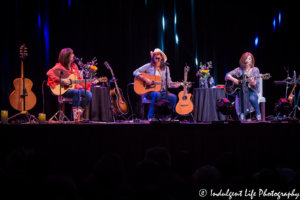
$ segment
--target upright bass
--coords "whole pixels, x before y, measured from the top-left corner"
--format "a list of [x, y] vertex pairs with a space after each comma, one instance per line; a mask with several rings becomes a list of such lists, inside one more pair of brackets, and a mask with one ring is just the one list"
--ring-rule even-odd
[[15, 90], [10, 94], [9, 99], [11, 106], [15, 109], [21, 111], [27, 111], [31, 109], [35, 106], [36, 102], [36, 98], [35, 94], [31, 91], [32, 86], [33, 88], [33, 83], [30, 79], [26, 78], [24, 78], [24, 61], [28, 55], [27, 50], [24, 43], [20, 48], [21, 68], [21, 78], [18, 78], [13, 81], [13, 83]]

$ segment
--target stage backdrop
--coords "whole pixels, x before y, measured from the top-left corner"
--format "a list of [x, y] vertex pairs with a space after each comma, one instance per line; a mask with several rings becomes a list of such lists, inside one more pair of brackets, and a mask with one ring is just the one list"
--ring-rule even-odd
[[[118, 80], [118, 84], [126, 96], [127, 84], [133, 82], [132, 72], [137, 68], [150, 61], [150, 52], [157, 48], [162, 49], [167, 55], [173, 81], [182, 81], [185, 63], [191, 67], [188, 77], [190, 81], [195, 82], [192, 89], [198, 86], [198, 80], [195, 75], [200, 62], [205, 63], [212, 60], [213, 68], [211, 72], [217, 84], [224, 84], [225, 74], [237, 67], [240, 56], [245, 52], [251, 52], [255, 56], [256, 66], [260, 68], [261, 73], [271, 73], [272, 79], [264, 82], [264, 95], [267, 100], [266, 106], [268, 115], [273, 114], [275, 100], [285, 97], [285, 86], [275, 86], [273, 80], [283, 80], [287, 75], [283, 68], [289, 66], [291, 76], [294, 69], [300, 74], [298, 59], [299, 55], [299, 48], [296, 44], [298, 33], [296, 24], [296, 1], [281, 1], [277, 0], [267, 4], [261, 1], [237, 1], [213, 0], [209, 1], [181, 0], [109, 0], [95, 1], [73, 0], [38, 0], [26, 1], [14, 0], [7, 1], [1, 13], [1, 62], [0, 71], [1, 87], [0, 109], [9, 111], [9, 117], [18, 112], [10, 106], [9, 95], [14, 90], [13, 80], [20, 77], [20, 68], [19, 47], [24, 43], [28, 49], [28, 56], [25, 62], [25, 77], [34, 81], [32, 90], [37, 97], [37, 103], [30, 113], [36, 115], [44, 110], [47, 115], [47, 119], [57, 111], [57, 98], [51, 94], [50, 89], [41, 83], [47, 79], [46, 72], [57, 63], [59, 53], [62, 48], [69, 47], [73, 49], [76, 56], [82, 58], [85, 63], [96, 57], [98, 61], [98, 75], [111, 78], [110, 72], [103, 64], [104, 60], [110, 64]], [[132, 84], [128, 90], [134, 113], [138, 114], [140, 97], [134, 93]], [[169, 90], [177, 95], [181, 88]], [[45, 100], [43, 105], [42, 89], [44, 89]]]

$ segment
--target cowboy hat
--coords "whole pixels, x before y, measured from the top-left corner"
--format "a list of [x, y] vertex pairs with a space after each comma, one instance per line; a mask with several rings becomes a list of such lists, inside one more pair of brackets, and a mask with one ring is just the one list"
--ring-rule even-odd
[[167, 57], [164, 52], [163, 52], [158, 48], [156, 48], [153, 53], [152, 51], [150, 52], [151, 58], [153, 58], [153, 54], [156, 53], [160, 53], [164, 59], [164, 63], [165, 62], [167, 61]]

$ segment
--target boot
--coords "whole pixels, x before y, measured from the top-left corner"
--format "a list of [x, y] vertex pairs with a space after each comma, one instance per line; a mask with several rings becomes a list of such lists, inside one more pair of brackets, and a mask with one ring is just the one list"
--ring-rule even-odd
[[79, 121], [83, 118], [83, 114], [84, 110], [83, 108], [79, 106], [78, 111], [78, 121]]
[[76, 122], [78, 122], [78, 108], [76, 107], [72, 107], [73, 113], [73, 120]]

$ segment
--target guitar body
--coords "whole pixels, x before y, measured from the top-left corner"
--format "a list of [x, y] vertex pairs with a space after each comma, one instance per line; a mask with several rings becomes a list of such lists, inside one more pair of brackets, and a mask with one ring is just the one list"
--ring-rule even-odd
[[118, 93], [116, 89], [117, 88], [110, 90], [110, 94], [112, 99], [112, 104], [117, 113], [120, 114], [124, 115], [128, 113], [128, 108], [126, 100], [125, 101], [123, 93], [121, 89], [119, 89], [120, 95], [118, 95]]
[[[150, 85], [148, 85], [142, 80], [140, 80], [136, 77], [135, 76], [134, 83], [134, 90], [137, 94], [142, 95], [148, 94], [150, 92], [156, 91], [160, 91], [162, 86], [160, 85], [155, 85], [154, 83]], [[154, 82], [161, 82], [161, 77], [159, 76], [151, 76], [145, 73], [141, 73], [144, 77], [149, 79], [150, 80]]]
[[184, 91], [181, 91], [178, 95], [179, 100], [176, 106], [176, 112], [181, 115], [186, 115], [190, 113], [194, 110], [194, 106], [192, 102], [192, 94], [188, 93], [185, 95], [184, 96]]
[[9, 99], [11, 106], [15, 109], [19, 111], [27, 111], [31, 109], [35, 106], [37, 100], [35, 95], [31, 90], [31, 89], [33, 86], [33, 82], [29, 79], [25, 78], [25, 87], [27, 92], [27, 96], [25, 96], [25, 110], [24, 107], [24, 99], [21, 95], [23, 94], [23, 79], [21, 78], [16, 78], [13, 83], [15, 90], [10, 94]]
[[[75, 89], [75, 84], [72, 84], [68, 86], [64, 85], [61, 85], [61, 87], [58, 81], [58, 84], [52, 88], [51, 86], [50, 88], [51, 90], [54, 95], [60, 95], [60, 87], [61, 89], [61, 95], [62, 95], [67, 91], [70, 89]], [[70, 74], [72, 75], [69, 75], [68, 79], [70, 79], [74, 81], [75, 80], [77, 80], [77, 76], [74, 74]]]
[[[239, 85], [234, 84], [234, 82], [230, 80], [227, 80], [225, 84], [225, 90], [226, 94], [231, 95], [237, 95], [242, 86], [242, 84], [237, 84]], [[231, 76], [239, 80], [242, 80], [242, 76], [239, 77], [235, 75], [233, 75]], [[251, 89], [249, 86], [250, 85], [246, 83], [247, 87]]]

